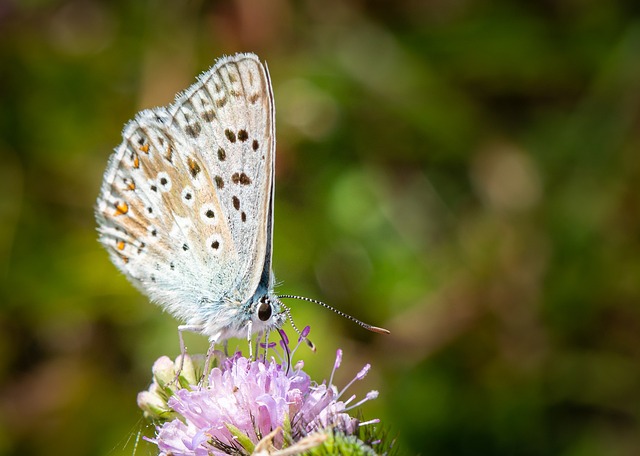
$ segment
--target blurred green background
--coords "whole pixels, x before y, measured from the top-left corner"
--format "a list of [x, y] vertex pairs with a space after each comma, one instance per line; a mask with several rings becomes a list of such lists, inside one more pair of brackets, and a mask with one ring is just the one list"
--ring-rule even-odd
[[[640, 7], [634, 2], [585, 0], [525, 2], [465, 0], [349, 1], [244, 0], [220, 2], [3, 0], [0, 11], [0, 454], [131, 455], [138, 431], [148, 432], [135, 405], [136, 393], [148, 387], [151, 363], [161, 355], [179, 353], [175, 321], [150, 303], [119, 274], [97, 242], [92, 210], [109, 154], [120, 141], [120, 129], [139, 109], [166, 104], [221, 55], [251, 50], [269, 63], [277, 109], [277, 185], [274, 264], [281, 292], [319, 298], [348, 313], [391, 330], [391, 336], [378, 336], [312, 304], [291, 302], [298, 327], [310, 324], [318, 352], [298, 351], [314, 379], [328, 378], [336, 348], [346, 351], [337, 384], [344, 384], [368, 361], [374, 369], [352, 392], [380, 389], [380, 397], [363, 408], [365, 418], [381, 418], [405, 455], [640, 455]], [[186, 338], [191, 351], [206, 350], [206, 339], [195, 335]], [[140, 442], [136, 454], [152, 454], [153, 448]]]

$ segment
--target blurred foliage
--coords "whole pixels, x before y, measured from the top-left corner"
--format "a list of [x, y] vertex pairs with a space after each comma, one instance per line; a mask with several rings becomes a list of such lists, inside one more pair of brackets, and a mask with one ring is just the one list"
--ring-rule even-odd
[[[635, 2], [582, 0], [540, 2], [413, 0], [391, 2], [250, 0], [220, 2], [3, 0], [0, 11], [0, 454], [132, 454], [142, 426], [134, 397], [149, 384], [152, 360], [179, 352], [175, 321], [148, 302], [119, 275], [97, 243], [92, 209], [110, 151], [120, 142], [120, 129], [139, 109], [167, 103], [221, 54], [252, 50], [269, 63], [276, 98], [278, 138], [275, 265], [281, 291], [319, 298], [359, 318], [392, 330], [388, 337], [371, 334], [333, 314], [302, 302], [292, 304], [298, 326], [309, 324], [319, 353], [299, 352], [315, 379], [329, 376], [336, 347], [346, 350], [338, 382], [347, 380], [368, 361], [374, 368], [359, 390], [380, 389], [381, 397], [364, 408], [365, 418], [381, 417], [405, 454], [640, 455], [640, 9]], [[194, 335], [186, 339], [192, 352], [206, 349], [205, 338]], [[139, 441], [138, 455], [152, 451]]]

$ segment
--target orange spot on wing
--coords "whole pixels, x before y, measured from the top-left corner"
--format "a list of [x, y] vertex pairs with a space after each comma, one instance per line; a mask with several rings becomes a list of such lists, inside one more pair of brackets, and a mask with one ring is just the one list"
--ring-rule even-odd
[[191, 158], [188, 158], [187, 162], [189, 167], [190, 172], [193, 178], [194, 178], [198, 175], [197, 174], [201, 172], [201, 169], [197, 162]]
[[125, 202], [119, 202], [115, 204], [116, 210], [115, 215], [123, 215], [127, 213], [129, 209], [128, 204]]
[[123, 178], [123, 184], [124, 184], [126, 189], [132, 191], [136, 189], [136, 185], [133, 179], [127, 178]]
[[129, 258], [123, 255], [121, 255], [121, 258], [126, 265], [129, 262]]
[[139, 145], [139, 150], [143, 151], [141, 152], [149, 153], [149, 144], [145, 144], [140, 146]]
[[138, 169], [139, 167], [139, 159], [137, 155], [136, 154], [133, 158], [133, 168]]
[[121, 251], [124, 250], [125, 246], [125, 242], [121, 240], [117, 242], [116, 247], [117, 249]]

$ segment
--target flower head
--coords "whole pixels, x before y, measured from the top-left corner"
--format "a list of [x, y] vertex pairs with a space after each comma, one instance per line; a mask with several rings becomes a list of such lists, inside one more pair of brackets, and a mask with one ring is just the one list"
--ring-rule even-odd
[[353, 408], [377, 396], [377, 392], [371, 392], [354, 406], [348, 406], [353, 397], [346, 401], [341, 400], [342, 393], [331, 383], [316, 384], [299, 366], [291, 370], [288, 364], [261, 360], [250, 360], [238, 353], [219, 362], [218, 366], [212, 369], [201, 386], [192, 384], [171, 388], [171, 375], [175, 384], [187, 378], [194, 379], [198, 364], [186, 356], [184, 364], [190, 370], [176, 380], [175, 373], [179, 368], [180, 358], [169, 366], [167, 357], [157, 360], [154, 371], [154, 382], [149, 390], [139, 394], [139, 406], [159, 422], [155, 438], [149, 440], [157, 445], [162, 455], [250, 454], [268, 443], [274, 450], [304, 443], [307, 447], [311, 441], [320, 446], [326, 439], [312, 436], [328, 431], [346, 436], [354, 436], [360, 425], [359, 420], [347, 413]]

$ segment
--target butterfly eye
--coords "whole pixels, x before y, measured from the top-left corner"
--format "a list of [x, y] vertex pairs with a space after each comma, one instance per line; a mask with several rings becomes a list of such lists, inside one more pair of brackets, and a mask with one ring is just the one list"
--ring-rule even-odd
[[262, 321], [266, 321], [270, 318], [272, 313], [272, 309], [270, 304], [267, 300], [263, 300], [260, 305], [258, 309], [258, 318]]

